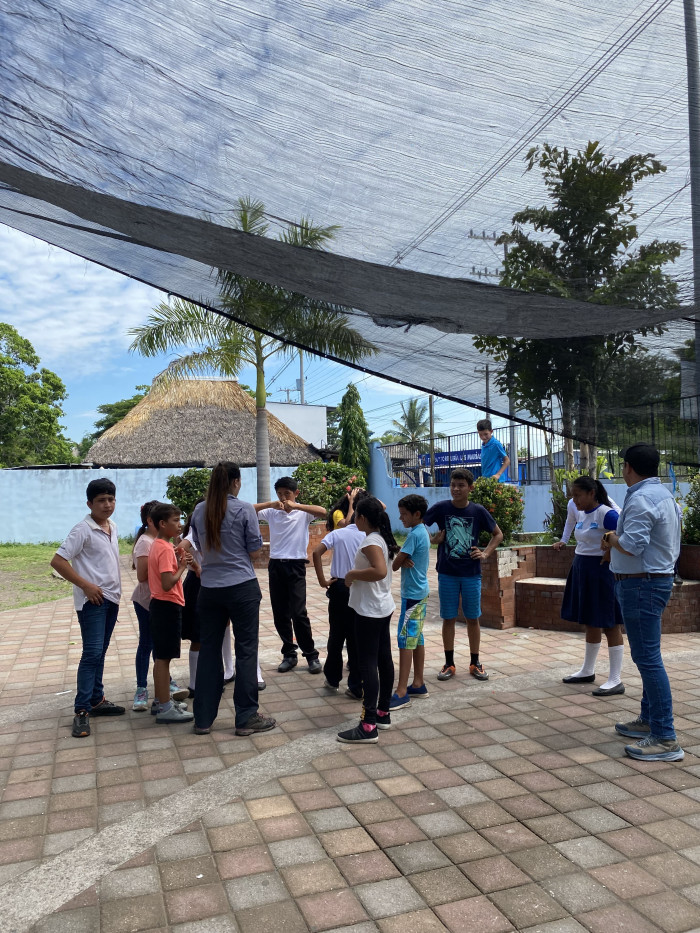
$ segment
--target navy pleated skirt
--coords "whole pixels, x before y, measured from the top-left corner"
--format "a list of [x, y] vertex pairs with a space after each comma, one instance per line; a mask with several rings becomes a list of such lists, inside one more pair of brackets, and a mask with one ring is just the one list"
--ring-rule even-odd
[[561, 617], [565, 620], [600, 628], [610, 628], [622, 622], [621, 612], [615, 594], [615, 579], [608, 562], [601, 564], [601, 557], [576, 555], [568, 575], [561, 610]]

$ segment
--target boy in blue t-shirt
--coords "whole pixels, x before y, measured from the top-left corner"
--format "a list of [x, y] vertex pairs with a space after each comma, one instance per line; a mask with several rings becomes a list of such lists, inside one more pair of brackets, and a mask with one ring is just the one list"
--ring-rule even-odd
[[[429, 694], [423, 680], [425, 655], [423, 629], [429, 593], [427, 574], [430, 551], [430, 538], [423, 521], [429, 505], [423, 496], [412, 494], [401, 499], [398, 504], [400, 520], [409, 531], [406, 540], [391, 566], [394, 571], [401, 569], [401, 610], [398, 626], [398, 640], [400, 663], [397, 689], [391, 698], [390, 709], [406, 708], [411, 705], [411, 697], [426, 698]], [[412, 665], [414, 674], [412, 685], [407, 685]]]
[[500, 482], [506, 482], [508, 478], [507, 469], [510, 464], [510, 460], [504, 447], [493, 435], [492, 422], [488, 419], [483, 419], [477, 422], [477, 431], [482, 442], [481, 455], [481, 476], [486, 477], [494, 477]]
[[[467, 469], [455, 469], [451, 475], [450, 490], [452, 498], [435, 504], [426, 513], [423, 520], [426, 526], [437, 524], [441, 532], [435, 537], [439, 544], [437, 562], [440, 614], [443, 620], [442, 633], [445, 656], [445, 664], [438, 675], [438, 680], [447, 680], [455, 676], [454, 651], [455, 623], [459, 610], [459, 600], [461, 595], [463, 613], [466, 618], [471, 657], [470, 674], [479, 680], [488, 680], [488, 676], [479, 660], [480, 634], [479, 618], [481, 614], [481, 561], [489, 556], [503, 539], [503, 534], [491, 515], [483, 506], [468, 502], [474, 482], [473, 474]], [[478, 545], [482, 530], [491, 533], [491, 539], [483, 551]]]

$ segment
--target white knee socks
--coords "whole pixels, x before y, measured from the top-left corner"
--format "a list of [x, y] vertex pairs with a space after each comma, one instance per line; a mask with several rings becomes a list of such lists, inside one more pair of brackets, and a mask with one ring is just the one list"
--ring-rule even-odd
[[623, 644], [618, 646], [613, 646], [608, 648], [610, 669], [608, 679], [605, 683], [601, 685], [601, 689], [609, 689], [616, 686], [621, 683], [621, 671], [623, 660], [624, 648]]
[[195, 687], [196, 675], [199, 651], [189, 650], [189, 689], [194, 691]]
[[597, 657], [600, 647], [600, 643], [593, 643], [585, 642], [585, 655], [584, 662], [580, 670], [571, 676], [581, 677], [593, 675], [595, 672], [595, 666]]
[[231, 627], [229, 623], [225, 629], [222, 650], [222, 654], [224, 666], [224, 679], [228, 680], [234, 676], [234, 666], [231, 641]]

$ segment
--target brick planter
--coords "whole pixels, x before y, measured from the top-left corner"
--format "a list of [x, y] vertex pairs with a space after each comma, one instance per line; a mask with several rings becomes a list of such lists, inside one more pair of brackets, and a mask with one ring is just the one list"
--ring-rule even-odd
[[[325, 521], [313, 522], [309, 527], [309, 543], [307, 549], [307, 559], [311, 561], [313, 551], [324, 537], [327, 533]], [[263, 540], [263, 550], [260, 556], [253, 561], [253, 566], [257, 569], [267, 569], [269, 558], [269, 525], [265, 523], [260, 523], [260, 529]], [[330, 562], [330, 554], [324, 555], [324, 562]]]

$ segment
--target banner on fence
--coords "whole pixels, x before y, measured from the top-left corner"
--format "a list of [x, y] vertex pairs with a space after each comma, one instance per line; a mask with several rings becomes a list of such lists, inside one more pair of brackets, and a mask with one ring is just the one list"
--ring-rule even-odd
[[[462, 467], [471, 467], [475, 466], [480, 467], [481, 463], [481, 449], [459, 450], [435, 452], [434, 457], [435, 467], [449, 467], [453, 468]], [[430, 467], [430, 454], [420, 454], [419, 461], [422, 466]]]

